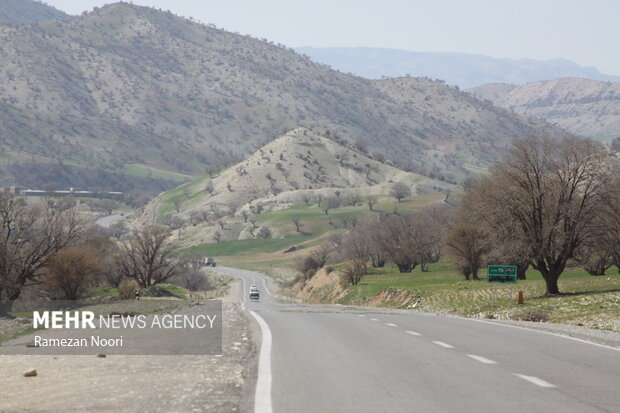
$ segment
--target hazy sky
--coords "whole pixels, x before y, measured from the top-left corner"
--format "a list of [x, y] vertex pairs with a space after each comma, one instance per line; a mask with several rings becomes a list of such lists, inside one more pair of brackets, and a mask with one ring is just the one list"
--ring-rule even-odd
[[[289, 46], [363, 46], [396, 48], [414, 51], [445, 51], [482, 54], [497, 57], [546, 59], [560, 57], [568, 59], [585, 66], [596, 66], [602, 73], [620, 75], [620, 1], [616, 0], [363, 0], [219, 0], [134, 0], [133, 3], [160, 8], [232, 31], [268, 39]], [[72, 15], [109, 2], [98, 0], [45, 0], [49, 4]]]

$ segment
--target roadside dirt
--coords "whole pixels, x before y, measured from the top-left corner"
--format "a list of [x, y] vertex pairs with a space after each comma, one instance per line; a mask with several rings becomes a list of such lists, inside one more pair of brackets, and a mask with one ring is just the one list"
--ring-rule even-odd
[[[223, 354], [219, 356], [109, 356], [102, 358], [91, 356], [0, 356], [0, 412], [213, 412], [225, 412], [248, 411], [251, 405], [249, 391], [254, 387], [252, 381], [256, 351], [248, 321], [235, 298], [225, 298], [223, 304]], [[24, 377], [22, 373], [33, 368], [37, 370], [37, 377]]]

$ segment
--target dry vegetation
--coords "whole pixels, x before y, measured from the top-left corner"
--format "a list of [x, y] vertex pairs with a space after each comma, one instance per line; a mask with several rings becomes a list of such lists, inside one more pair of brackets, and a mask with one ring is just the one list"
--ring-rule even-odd
[[[474, 99], [470, 95], [429, 79], [406, 79], [371, 81], [331, 70], [270, 41], [250, 38], [184, 19], [167, 12], [118, 2], [66, 22], [50, 21], [30, 26], [0, 28], [0, 42], [4, 47], [0, 63], [0, 115], [4, 137], [2, 160], [29, 164], [28, 170], [39, 164], [51, 164], [101, 170], [100, 183], [105, 183], [110, 173], [162, 179], [203, 174], [206, 167], [218, 169], [243, 158], [285, 129], [303, 126], [323, 132], [327, 130], [370, 151], [407, 164], [409, 169], [450, 180], [458, 179], [470, 168], [485, 167], [513, 138], [534, 134], [558, 135], [564, 132], [542, 121], [526, 118]], [[38, 176], [19, 176], [15, 170], [5, 168], [4, 181], [19, 181], [24, 185], [34, 185]]]

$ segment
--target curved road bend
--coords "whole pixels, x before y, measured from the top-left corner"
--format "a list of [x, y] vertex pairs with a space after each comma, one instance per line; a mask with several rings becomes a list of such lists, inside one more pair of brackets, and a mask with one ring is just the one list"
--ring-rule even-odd
[[[271, 279], [259, 273], [218, 266], [217, 271], [238, 277], [242, 282], [242, 296], [245, 309], [255, 316], [263, 335], [257, 384], [255, 411], [283, 413], [304, 412], [508, 412], [549, 413], [620, 412], [620, 349], [598, 345], [540, 332], [493, 323], [421, 313], [332, 305], [291, 304], [281, 301], [273, 294], [276, 289]], [[252, 283], [261, 290], [260, 302], [251, 302], [247, 294]]]

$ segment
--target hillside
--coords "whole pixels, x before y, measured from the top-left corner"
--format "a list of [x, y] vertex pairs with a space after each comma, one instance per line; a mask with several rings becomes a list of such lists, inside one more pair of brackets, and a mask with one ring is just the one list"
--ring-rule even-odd
[[26, 24], [49, 20], [69, 20], [71, 16], [46, 4], [33, 0], [0, 0], [0, 24], [5, 25], [11, 25]]
[[[396, 99], [392, 89], [377, 82], [337, 72], [272, 43], [235, 34], [186, 20], [169, 13], [124, 3], [106, 6], [67, 22], [44, 22], [29, 27], [0, 28], [0, 141], [5, 150], [0, 157], [3, 164], [25, 161], [57, 163], [145, 177], [182, 178], [204, 174], [207, 166], [221, 167], [249, 156], [266, 141], [291, 128], [306, 127], [336, 135], [351, 142], [367, 141], [371, 151], [381, 151], [394, 160], [412, 161], [411, 169], [455, 179], [472, 169], [486, 166], [514, 138], [535, 134], [557, 135], [565, 132], [540, 121], [523, 118], [484, 103], [439, 82], [418, 79]], [[452, 159], [461, 153], [451, 148], [464, 137], [473, 142], [483, 142], [488, 154], [478, 154], [475, 150], [455, 163]], [[407, 92], [416, 103], [424, 95], [423, 104], [407, 105]]]
[[613, 83], [575, 78], [566, 78], [557, 80], [544, 82], [535, 82], [520, 86], [501, 84], [492, 84], [470, 89], [471, 93], [481, 99], [487, 99], [497, 105], [525, 115], [538, 117], [560, 126], [576, 134], [593, 137], [614, 137], [620, 134], [620, 82]]
[[605, 81], [620, 81], [620, 76], [602, 75], [596, 68], [582, 66], [565, 59], [538, 60], [532, 59], [503, 59], [474, 54], [435, 52], [415, 52], [395, 49], [362, 47], [327, 47], [323, 48], [299, 47], [295, 51], [308, 56], [317, 62], [326, 64], [338, 70], [371, 79], [378, 79], [384, 77], [401, 77], [407, 75], [442, 79], [451, 85], [457, 85], [462, 88], [469, 88], [490, 83], [504, 83], [521, 84], [543, 80], [550, 80], [566, 77], [579, 77]]
[[[296, 204], [316, 204], [317, 200], [323, 199], [324, 206], [329, 198], [338, 199], [339, 207], [364, 205], [367, 196], [388, 195], [395, 182], [403, 182], [415, 195], [454, 190], [458, 187], [413, 173], [406, 172], [389, 165], [378, 162], [307, 129], [298, 128], [269, 143], [245, 160], [223, 171], [213, 178], [203, 178], [162, 194], [153, 200], [144, 210], [139, 222], [164, 223], [180, 226], [184, 223], [183, 235], [186, 240], [193, 240], [189, 245], [213, 241], [214, 232], [225, 233], [225, 240], [252, 238], [251, 231], [253, 224], [247, 221], [248, 216], [258, 216], [289, 208]], [[315, 205], [315, 209], [319, 216], [327, 215]], [[226, 222], [226, 232], [216, 221]], [[270, 228], [280, 237], [275, 228]]]

